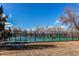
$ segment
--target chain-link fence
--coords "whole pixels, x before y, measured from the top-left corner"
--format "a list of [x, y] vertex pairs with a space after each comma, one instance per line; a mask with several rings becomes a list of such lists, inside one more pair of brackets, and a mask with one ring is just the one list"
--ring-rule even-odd
[[[58, 31], [54, 31], [49, 33], [42, 32], [42, 33], [35, 32], [33, 33], [29, 32], [31, 33], [24, 32], [20, 32], [8, 33], [4, 36], [5, 38], [5, 40], [3, 41], [8, 42], [27, 42], [25, 43], [32, 42], [53, 42], [66, 41], [79, 40], [79, 32], [78, 31], [70, 30], [72, 31], [67, 30], [65, 31], [60, 31], [62, 32]], [[6, 37], [6, 35], [7, 35], [7, 36]]]

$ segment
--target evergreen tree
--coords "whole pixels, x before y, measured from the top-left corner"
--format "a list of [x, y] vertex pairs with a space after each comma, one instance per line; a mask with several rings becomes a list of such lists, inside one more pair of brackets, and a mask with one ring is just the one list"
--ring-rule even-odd
[[5, 32], [5, 22], [7, 22], [6, 18], [8, 17], [6, 16], [4, 16], [3, 11], [3, 6], [1, 6], [0, 9], [0, 42], [3, 38], [4, 40]]

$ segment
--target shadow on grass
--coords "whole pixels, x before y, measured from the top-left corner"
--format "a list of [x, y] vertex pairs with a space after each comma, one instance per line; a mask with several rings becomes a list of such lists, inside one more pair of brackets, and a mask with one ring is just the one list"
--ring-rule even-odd
[[22, 45], [18, 46], [14, 45], [15, 46], [0, 46], [0, 50], [30, 50], [37, 49], [41, 49], [52, 48], [56, 48], [56, 46], [54, 45]]

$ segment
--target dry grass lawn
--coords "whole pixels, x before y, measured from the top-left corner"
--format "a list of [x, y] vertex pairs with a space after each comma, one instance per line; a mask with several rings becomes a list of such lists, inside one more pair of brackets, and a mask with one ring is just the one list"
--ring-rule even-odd
[[1, 49], [0, 51], [0, 55], [5, 56], [79, 56], [79, 41], [67, 41], [65, 42], [48, 42], [42, 43], [44, 42], [40, 43], [32, 43], [28, 44], [28, 46], [24, 47], [26, 48], [18, 49]]

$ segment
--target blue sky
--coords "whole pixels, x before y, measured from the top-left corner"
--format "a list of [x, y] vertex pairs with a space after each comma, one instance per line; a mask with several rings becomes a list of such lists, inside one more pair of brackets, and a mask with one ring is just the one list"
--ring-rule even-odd
[[71, 3], [73, 4], [69, 3], [71, 4], [65, 3], [15, 3], [17, 4], [13, 3], [4, 3], [6, 4], [2, 3], [0, 5], [3, 5], [4, 10], [4, 14], [7, 15], [9, 15], [11, 17], [7, 20], [14, 25], [14, 26], [19, 27], [23, 29], [32, 28], [32, 27], [45, 26], [51, 26], [52, 25], [53, 27], [56, 21], [57, 19], [58, 21], [58, 17], [64, 13], [64, 8], [67, 7], [74, 9], [76, 8], [77, 4]]

